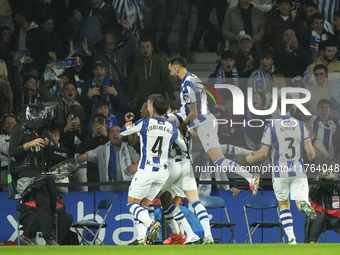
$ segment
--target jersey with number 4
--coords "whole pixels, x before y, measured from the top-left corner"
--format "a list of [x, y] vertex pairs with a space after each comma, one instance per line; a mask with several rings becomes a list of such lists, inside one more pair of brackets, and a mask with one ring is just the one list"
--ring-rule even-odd
[[273, 166], [272, 173], [273, 171], [273, 177], [277, 178], [300, 177], [306, 177], [302, 155], [304, 148], [304, 140], [308, 139], [309, 135], [304, 123], [304, 122], [297, 120], [288, 114], [287, 116], [280, 116], [271, 123], [266, 126], [262, 139], [262, 145], [269, 146], [271, 147], [271, 154]]
[[186, 151], [187, 149], [186, 145], [184, 141], [180, 136], [179, 130], [175, 126], [162, 118], [154, 117], [149, 119], [143, 119], [139, 120], [129, 127], [122, 128], [120, 133], [124, 136], [135, 133], [140, 137], [141, 155], [141, 159], [139, 163], [139, 169], [142, 170], [159, 171], [157, 170], [167, 169], [167, 163], [169, 156], [171, 147], [174, 142], [182, 149], [180, 150]]

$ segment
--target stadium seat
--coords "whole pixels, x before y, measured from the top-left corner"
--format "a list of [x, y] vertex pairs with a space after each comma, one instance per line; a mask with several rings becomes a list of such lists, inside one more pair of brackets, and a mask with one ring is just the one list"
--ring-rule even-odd
[[[225, 202], [221, 197], [215, 196], [200, 196], [200, 200], [203, 206], [207, 209], [224, 209], [227, 218], [227, 222], [210, 222], [210, 227], [213, 228], [225, 228], [223, 227], [229, 228], [231, 232], [231, 236], [229, 240], [229, 244], [233, 240], [235, 244], [236, 242], [234, 234], [234, 227], [237, 223], [231, 223]], [[214, 242], [222, 240], [220, 239], [214, 238]]]
[[[101, 200], [98, 205], [97, 210], [92, 220], [82, 220], [75, 223], [71, 226], [75, 228], [78, 234], [82, 239], [83, 244], [92, 245], [94, 245], [96, 241], [103, 245], [105, 244], [98, 237], [101, 229], [107, 227], [108, 225], [104, 223], [106, 219], [111, 210], [112, 207], [116, 199], [116, 195], [112, 195]], [[100, 222], [100, 223], [96, 221], [96, 217], [98, 214], [100, 210], [107, 210], [102, 222]], [[92, 240], [91, 241], [86, 239], [86, 238], [90, 236], [91, 236]], [[78, 230], [81, 229], [82, 233]]]
[[[245, 197], [243, 200], [243, 205], [246, 222], [248, 232], [247, 237], [248, 236], [249, 236], [249, 242], [247, 243], [253, 243], [252, 241], [252, 237], [257, 228], [268, 228], [279, 227], [280, 229], [280, 237], [279, 242], [281, 242], [285, 243], [283, 230], [282, 225], [279, 214], [279, 210], [278, 203], [276, 199], [271, 197], [256, 197], [250, 196], [252, 197]], [[257, 221], [250, 223], [248, 222], [247, 208], [249, 208], [257, 210], [262, 210], [272, 209], [276, 209], [278, 216], [278, 222], [271, 222], [260, 220], [262, 221]], [[247, 242], [247, 238], [246, 236], [246, 238], [245, 242]]]

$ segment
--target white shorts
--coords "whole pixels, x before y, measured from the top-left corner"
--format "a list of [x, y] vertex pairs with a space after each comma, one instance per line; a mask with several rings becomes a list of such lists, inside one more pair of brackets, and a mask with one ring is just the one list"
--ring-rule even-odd
[[273, 189], [276, 197], [278, 201], [285, 201], [289, 199], [289, 193], [290, 195], [291, 200], [299, 201], [303, 201], [303, 200], [307, 202], [309, 201], [308, 197], [309, 193], [308, 181], [307, 178], [273, 178]]
[[218, 133], [218, 127], [215, 123], [215, 128], [214, 126], [215, 116], [212, 114], [207, 114], [206, 116], [206, 120], [204, 121], [198, 126], [196, 128], [197, 135], [199, 138], [206, 153], [209, 149], [219, 147], [221, 146], [219, 142]]
[[163, 186], [167, 179], [169, 175], [168, 169], [164, 170], [160, 170], [156, 172], [148, 171], [139, 169], [134, 176], [131, 182], [128, 193], [128, 196], [138, 199], [141, 199], [146, 198], [151, 201], [155, 198]]
[[165, 193], [163, 192], [168, 191], [171, 193], [172, 197], [178, 196], [179, 197], [185, 197], [185, 191], [188, 191], [197, 189], [197, 185], [192, 171], [192, 167], [190, 161], [191, 160], [186, 159], [179, 162], [175, 162], [175, 160], [168, 160], [169, 177], [165, 184], [162, 188], [160, 194]]

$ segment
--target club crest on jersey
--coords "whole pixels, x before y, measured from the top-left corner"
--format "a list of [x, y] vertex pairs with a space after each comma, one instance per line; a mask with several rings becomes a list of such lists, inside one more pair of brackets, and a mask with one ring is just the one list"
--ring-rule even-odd
[[184, 99], [187, 103], [188, 102], [190, 101], [189, 94], [190, 93], [184, 93], [183, 97], [184, 95]]

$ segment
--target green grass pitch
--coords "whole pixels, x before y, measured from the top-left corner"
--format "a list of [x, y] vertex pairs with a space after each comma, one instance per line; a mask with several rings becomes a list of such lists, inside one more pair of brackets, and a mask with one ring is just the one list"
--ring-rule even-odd
[[144, 246], [58, 246], [60, 247], [52, 246], [38, 246], [34, 247], [20, 246], [8, 246], [0, 248], [0, 254], [13, 255], [23, 254], [28, 255], [52, 255], [56, 254], [67, 255], [107, 255], [105, 254], [113, 255], [122, 254], [130, 255], [134, 254], [139, 255], [175, 255], [179, 254], [192, 255], [216, 255], [220, 254], [227, 255], [251, 255], [255, 254], [264, 255], [290, 255], [297, 254], [302, 255], [339, 254], [340, 244], [299, 244], [295, 245], [279, 244], [221, 244], [217, 245], [186, 245], [166, 246], [162, 245]]

